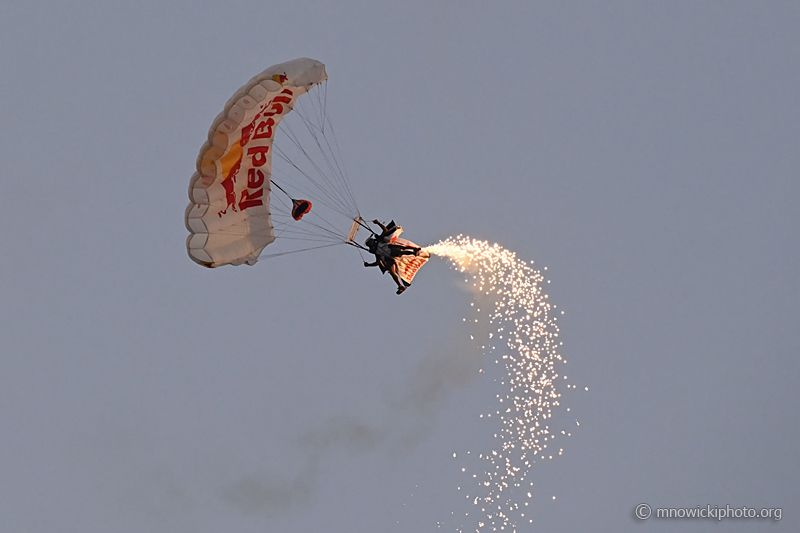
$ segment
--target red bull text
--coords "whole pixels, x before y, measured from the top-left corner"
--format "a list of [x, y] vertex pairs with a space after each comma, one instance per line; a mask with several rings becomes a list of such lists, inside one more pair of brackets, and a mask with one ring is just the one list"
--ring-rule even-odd
[[[226, 208], [218, 212], [219, 217], [224, 216], [229, 208], [235, 211], [242, 211], [249, 208], [263, 205], [265, 175], [259, 168], [264, 166], [267, 162], [273, 139], [275, 128], [281, 117], [291, 109], [283, 106], [289, 106], [292, 102], [294, 94], [290, 88], [283, 88], [281, 93], [262, 105], [260, 111], [255, 115], [250, 123], [242, 128], [240, 140], [234, 145], [226, 155], [236, 159], [221, 184], [225, 192], [226, 202]], [[250, 158], [246, 186], [242, 191], [238, 204], [236, 200], [235, 185], [245, 154]]]

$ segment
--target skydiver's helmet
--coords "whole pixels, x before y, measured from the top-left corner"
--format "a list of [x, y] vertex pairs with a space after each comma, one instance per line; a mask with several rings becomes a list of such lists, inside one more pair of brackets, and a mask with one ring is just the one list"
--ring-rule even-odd
[[370, 252], [374, 253], [377, 247], [377, 241], [375, 237], [371, 236], [366, 239], [365, 244]]

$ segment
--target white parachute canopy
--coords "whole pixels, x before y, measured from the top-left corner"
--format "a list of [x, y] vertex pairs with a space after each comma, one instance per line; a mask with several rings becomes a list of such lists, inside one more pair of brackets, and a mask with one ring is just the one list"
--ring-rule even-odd
[[[328, 79], [323, 63], [312, 59], [302, 58], [270, 67], [252, 79], [233, 96], [213, 122], [197, 160], [197, 170], [190, 181], [186, 225], [190, 233], [187, 242], [188, 255], [197, 263], [210, 268], [225, 265], [255, 264], [265, 247], [278, 239], [292, 239], [296, 245], [279, 251], [285, 253], [347, 242], [353, 220], [360, 220], [357, 206], [349, 186], [325, 107], [327, 93], [322, 89], [314, 89]], [[290, 113], [298, 118], [299, 126], [283, 121]], [[273, 169], [273, 152], [277, 154], [282, 167]], [[345, 219], [336, 223], [329, 222], [330, 217]]]

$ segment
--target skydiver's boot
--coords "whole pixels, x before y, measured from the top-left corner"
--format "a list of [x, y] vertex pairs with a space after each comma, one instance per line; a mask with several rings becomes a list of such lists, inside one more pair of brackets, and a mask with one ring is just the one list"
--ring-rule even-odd
[[402, 294], [406, 289], [408, 287], [403, 286], [399, 286], [396, 292], [397, 296], [398, 295]]

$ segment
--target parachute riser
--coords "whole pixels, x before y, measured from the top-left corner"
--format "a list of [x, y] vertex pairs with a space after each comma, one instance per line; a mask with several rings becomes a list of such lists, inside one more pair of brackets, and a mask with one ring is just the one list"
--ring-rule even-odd
[[351, 241], [345, 243], [345, 244], [352, 246], [364, 251], [369, 251], [369, 249], [362, 245], [358, 243]]
[[368, 227], [364, 225], [363, 220], [360, 216], [353, 219], [353, 223], [348, 234], [346, 242], [349, 243], [354, 243], [359, 227], [363, 227], [370, 231]]
[[360, 216], [353, 219], [353, 223], [349, 232], [347, 239], [345, 243], [352, 246], [365, 251], [369, 251], [369, 249], [355, 241], [356, 236], [359, 228], [364, 228], [371, 232], [374, 236], [375, 233], [362, 221], [364, 220]]

